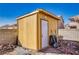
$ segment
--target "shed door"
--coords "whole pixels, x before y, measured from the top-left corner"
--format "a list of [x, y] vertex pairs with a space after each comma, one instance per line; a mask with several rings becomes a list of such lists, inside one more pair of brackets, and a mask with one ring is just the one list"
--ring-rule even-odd
[[42, 48], [44, 48], [48, 46], [48, 22], [44, 20], [42, 20]]

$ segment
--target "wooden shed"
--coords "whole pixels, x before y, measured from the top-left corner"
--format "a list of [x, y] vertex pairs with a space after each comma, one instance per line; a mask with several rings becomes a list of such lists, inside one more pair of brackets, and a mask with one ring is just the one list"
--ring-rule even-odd
[[57, 29], [58, 23], [60, 20], [60, 18], [55, 15], [51, 14], [46, 11], [42, 9], [37, 9], [37, 10], [32, 12], [32, 13], [27, 14], [23, 16], [21, 16], [17, 18], [18, 28], [18, 37], [20, 44], [21, 42], [22, 47], [31, 49], [35, 50], [39, 50], [45, 48], [49, 46], [49, 42], [48, 44], [49, 40], [49, 36], [53, 33], [56, 33], [57, 35]]

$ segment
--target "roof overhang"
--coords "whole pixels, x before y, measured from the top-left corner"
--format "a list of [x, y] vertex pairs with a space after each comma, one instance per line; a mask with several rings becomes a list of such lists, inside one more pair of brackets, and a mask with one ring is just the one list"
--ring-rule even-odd
[[58, 19], [56, 20], [60, 20], [60, 18], [59, 17], [48, 12], [42, 9], [38, 9], [38, 10], [32, 12], [24, 15], [17, 18], [16, 19], [18, 20], [25, 17], [35, 14], [39, 12], [43, 13], [52, 17]]

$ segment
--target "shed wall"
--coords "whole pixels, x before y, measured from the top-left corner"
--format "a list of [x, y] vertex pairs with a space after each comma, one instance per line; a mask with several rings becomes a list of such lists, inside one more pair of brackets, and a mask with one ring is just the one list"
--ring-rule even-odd
[[33, 15], [23, 18], [19, 20], [18, 19], [18, 24], [19, 26], [18, 25], [19, 31], [19, 40], [23, 47], [32, 49], [36, 50], [37, 48], [37, 14], [33, 14]]
[[[56, 19], [51, 17], [50, 16], [43, 13], [38, 13], [38, 40], [39, 44], [38, 42], [39, 48], [40, 50], [42, 47], [42, 35], [41, 24], [41, 20], [46, 20], [48, 23], [48, 36], [52, 34], [52, 33], [56, 33], [57, 35], [57, 27], [59, 20]], [[41, 19], [44, 18], [46, 19]]]

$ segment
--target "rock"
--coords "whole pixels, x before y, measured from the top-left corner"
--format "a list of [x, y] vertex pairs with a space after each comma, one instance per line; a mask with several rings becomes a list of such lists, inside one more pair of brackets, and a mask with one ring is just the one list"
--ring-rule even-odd
[[79, 53], [78, 51], [77, 51], [74, 52], [77, 54]]
[[16, 55], [24, 55], [31, 54], [27, 51], [29, 50], [26, 50], [21, 47], [17, 46], [14, 50], [16, 53]]

